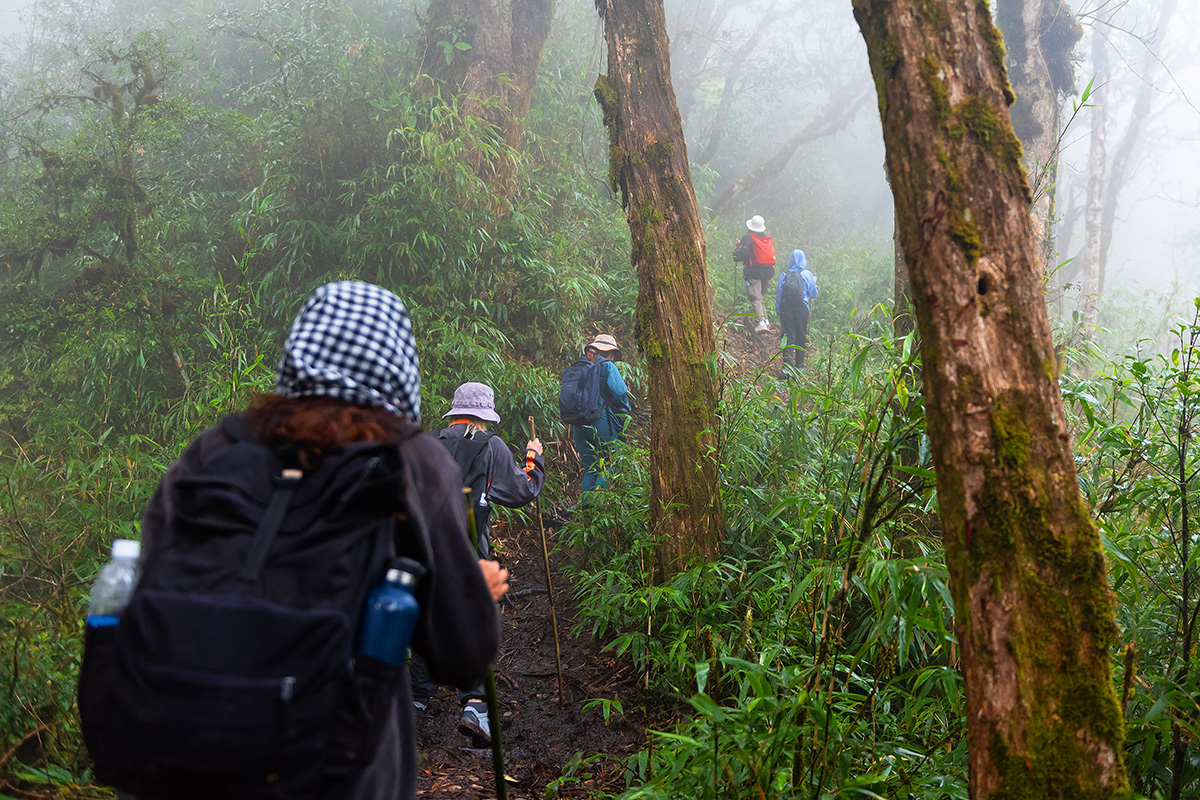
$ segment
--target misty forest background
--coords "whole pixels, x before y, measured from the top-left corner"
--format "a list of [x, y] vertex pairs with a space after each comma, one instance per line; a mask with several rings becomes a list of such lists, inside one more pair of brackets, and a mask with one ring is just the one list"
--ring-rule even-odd
[[[605, 64], [603, 24], [589, 1], [527, 6], [544, 19], [512, 22], [527, 70], [493, 81], [494, 96], [461, 93], [478, 49], [455, 2], [54, 0], [27, 5], [9, 35], [0, 68], [0, 796], [95, 796], [73, 706], [86, 590], [113, 537], [137, 536], [138, 518], [162, 470], [202, 428], [270, 386], [286, 325], [309, 290], [326, 281], [356, 277], [392, 288], [408, 303], [419, 339], [426, 427], [436, 424], [458, 382], [478, 379], [496, 388], [505, 440], [520, 442], [528, 415], [546, 440], [563, 440], [557, 410], [558, 375], [592, 333], [611, 332], [625, 347], [623, 370], [637, 402], [645, 396], [645, 366], [633, 345], [637, 287], [625, 214], [609, 179], [609, 139], [592, 89]], [[626, 763], [627, 797], [967, 797], [962, 686], [924, 422], [918, 351], [898, 291], [891, 205], [872, 79], [849, 2], [666, 0], [673, 79], [704, 223], [719, 335], [718, 495], [729, 529], [716, 562], [655, 577], [654, 542], [647, 536], [648, 458], [644, 401], [599, 504], [561, 531], [585, 627], [690, 712]], [[1103, 536], [1124, 645], [1110, 654], [1127, 721], [1125, 749], [1132, 786], [1146, 796], [1200, 796], [1200, 695], [1193, 649], [1200, 599], [1195, 558], [1200, 371], [1200, 246], [1196, 6], [1170, 0], [1044, 7], [1042, 29], [1054, 32], [1057, 166], [1030, 170], [1040, 198], [1053, 195], [1045, 287], [1081, 487]], [[752, 213], [765, 216], [780, 260], [803, 248], [819, 282], [806, 372], [781, 378], [775, 352], [748, 343], [744, 281], [728, 255]], [[546, 505], [570, 505], [578, 487], [565, 454], [552, 446]], [[583, 755], [548, 792], [582, 795], [591, 754]]]

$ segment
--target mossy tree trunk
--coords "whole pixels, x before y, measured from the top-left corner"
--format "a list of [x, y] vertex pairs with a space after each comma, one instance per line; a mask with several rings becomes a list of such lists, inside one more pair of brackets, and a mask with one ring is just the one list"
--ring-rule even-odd
[[670, 77], [670, 61], [662, 0], [601, 0], [599, 8], [605, 21], [609, 75], [598, 78], [595, 91], [610, 137], [610, 178], [614, 191], [620, 191], [631, 230], [632, 257], [640, 282], [635, 324], [639, 349], [646, 358], [651, 410], [651, 531], [662, 538], [657, 560], [662, 578], [695, 559], [711, 560], [716, 555], [725, 530], [719, 502], [718, 470], [714, 456], [717, 392], [714, 368], [715, 338], [711, 298], [706, 269], [704, 233], [692, 185], [684, 137]]
[[976, 798], [1117, 798], [1129, 793], [1121, 752], [1124, 722], [1111, 679], [1109, 652], [1116, 639], [1112, 597], [1097, 533], [1080, 496], [1061, 401], [1020, 144], [1012, 131], [1007, 107], [1012, 98], [1004, 67], [1003, 45], [983, 0], [854, 0], [855, 14], [866, 41], [878, 93], [889, 171], [921, 340], [928, 423], [965, 680], [971, 797]]
[[[432, 80], [426, 85], [429, 91], [448, 91], [461, 97], [462, 114], [485, 120], [491, 127], [497, 139], [516, 149], [524, 132], [523, 122], [528, 110], [555, 9], [554, 0], [431, 0], [428, 13], [422, 24], [422, 74]], [[496, 159], [481, 151], [473, 160], [472, 168], [500, 199], [510, 199], [516, 191], [514, 164], [507, 158]]]
[[1015, 98], [1010, 114], [1014, 131], [1023, 145], [1023, 162], [1032, 185], [1034, 202], [1032, 212], [1035, 223], [1035, 237], [1047, 269], [1055, 267], [1055, 254], [1053, 236], [1057, 186], [1059, 140], [1061, 124], [1059, 94], [1074, 91], [1074, 69], [1071, 59], [1072, 52], [1082, 35], [1082, 29], [1064, 0], [995, 0], [996, 17], [1006, 45], [1006, 68], [1011, 79]]

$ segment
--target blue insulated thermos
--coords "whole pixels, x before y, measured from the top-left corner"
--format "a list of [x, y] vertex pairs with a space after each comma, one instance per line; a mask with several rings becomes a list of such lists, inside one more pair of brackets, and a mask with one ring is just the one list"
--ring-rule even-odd
[[413, 593], [418, 578], [426, 570], [412, 559], [402, 558], [396, 560], [386, 574], [384, 581], [368, 593], [359, 631], [356, 650], [362, 654], [397, 666], [404, 665], [418, 616], [419, 605]]

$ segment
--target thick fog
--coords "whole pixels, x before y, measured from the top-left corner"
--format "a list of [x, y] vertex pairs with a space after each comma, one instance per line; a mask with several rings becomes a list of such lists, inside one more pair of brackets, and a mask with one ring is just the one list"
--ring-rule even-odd
[[25, 4], [22, 0], [0, 0], [0, 36], [6, 36], [16, 31], [19, 25], [19, 13]]
[[[888, 270], [892, 225], [891, 200], [883, 169], [883, 147], [865, 49], [847, 0], [729, 3], [706, 0], [666, 0], [674, 84], [687, 137], [698, 199], [723, 233], [708, 244], [718, 259], [749, 216], [762, 213], [784, 249], [864, 248], [879, 272]], [[1130, 0], [1075, 5], [1083, 34], [1073, 52], [1075, 93], [1061, 95], [1063, 124], [1055, 229], [1058, 261], [1066, 264], [1049, 283], [1060, 314], [1069, 316], [1086, 282], [1082, 260], [1089, 151], [1095, 109], [1104, 108], [1109, 166], [1127, 138], [1138, 102], [1144, 110], [1118, 191], [1100, 309], [1143, 303], [1168, 315], [1183, 313], [1188, 299], [1200, 293], [1200, 7], [1194, 0]], [[582, 51], [597, 53], [602, 38], [590, 3], [559, 3], [559, 29], [568, 24]], [[19, 43], [31, 27], [26, 0], [0, 0], [0, 29]], [[1101, 35], [1110, 54], [1109, 80], [1097, 82], [1091, 56], [1094, 36]], [[730, 197], [724, 196], [774, 157], [774, 168]], [[572, 77], [585, 104], [594, 73]], [[414, 5], [394, 13], [411, 27], [422, 9]], [[1081, 107], [1080, 92], [1092, 81], [1089, 103]], [[76, 18], [86, 18], [93, 4], [83, 3]], [[129, 7], [144, 10], [165, 7], [136, 3]], [[780, 149], [798, 139], [789, 156]], [[591, 65], [600, 71], [604, 62], [597, 56]]]
[[[1060, 93], [1063, 126], [1053, 253], [1049, 285], [1055, 312], [1069, 320], [1086, 290], [1082, 256], [1089, 145], [1094, 110], [1104, 111], [1108, 148], [1106, 170], [1111, 171], [1121, 149], [1126, 150], [1124, 176], [1117, 179], [1111, 245], [1099, 301], [1101, 326], [1129, 327], [1130, 315], [1155, 310], [1154, 325], [1141, 325], [1143, 334], [1186, 311], [1200, 290], [1200, 112], [1200, 3], [1171, 0], [1131, 0], [1076, 5], [1082, 36], [1069, 57], [1075, 80], [1074, 91]], [[831, 106], [848, 102], [847, 87], [871, 91], [865, 51], [848, 2], [816, 2], [784, 7], [746, 4], [729, 13], [715, 30], [696, 23], [720, 14], [720, 7], [701, 0], [667, 4], [673, 27], [673, 67], [693, 156], [702, 149], [720, 102], [711, 91], [707, 112], [693, 108], [687, 98], [694, 38], [702, 35], [713, 70], [734, 76], [745, 126], [736, 137], [744, 147], [728, 147], [711, 165], [719, 172], [714, 194], [772, 153], [790, 135]], [[789, 241], [806, 248], [847, 240], [890, 243], [892, 218], [890, 194], [883, 175], [883, 149], [873, 93], [857, 112], [826, 136], [803, 145], [764, 193], [726, 209], [731, 225], [755, 212], [778, 221]], [[1092, 39], [1099, 34], [1112, 56], [1108, 82], [1093, 82]], [[1135, 108], [1148, 108], [1139, 136], [1132, 140], [1128, 134]], [[746, 64], [737, 69], [739, 47], [759, 35]], [[1093, 89], [1085, 105], [1080, 96], [1090, 82]]]
[[[758, 3], [725, 6], [697, 0], [666, 4], [672, 41], [673, 77], [693, 161], [716, 170], [711, 193], [699, 190], [700, 203], [710, 209], [729, 186], [775, 156], [787, 141], [826, 123], [822, 132], [807, 137], [780, 169], [749, 185], [734, 203], [714, 209], [736, 226], [753, 214], [762, 214], [788, 246], [808, 249], [845, 241], [891, 242], [892, 230], [891, 198], [884, 176], [884, 151], [866, 50], [848, 3], [832, 0], [781, 5]], [[713, 131], [724, 123], [724, 135], [713, 155]]]
[[[1081, 88], [1097, 77], [1091, 56], [1093, 36], [1101, 36], [1109, 52], [1110, 78], [1106, 84], [1097, 83], [1090, 104], [1106, 106], [1108, 162], [1130, 129], [1137, 93], [1146, 91], [1150, 104], [1129, 161], [1128, 179], [1119, 193], [1105, 291], [1139, 294], [1145, 291], [1185, 298], [1200, 295], [1200, 60], [1200, 4], [1191, 1], [1139, 0], [1122, 4], [1083, 4], [1076, 9], [1085, 22], [1084, 37], [1076, 49], [1077, 82]], [[1060, 226], [1057, 238], [1062, 258], [1079, 256], [1085, 229], [1080, 212], [1086, 192], [1089, 147], [1095, 115], [1085, 107], [1065, 131], [1059, 185]], [[1069, 117], [1076, 98], [1067, 98], [1064, 117]], [[1160, 29], [1165, 6], [1167, 19]]]

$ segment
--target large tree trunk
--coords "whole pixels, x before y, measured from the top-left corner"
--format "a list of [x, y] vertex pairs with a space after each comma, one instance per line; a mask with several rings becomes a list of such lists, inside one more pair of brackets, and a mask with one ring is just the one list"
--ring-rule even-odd
[[1015, 96], [1011, 111], [1013, 129], [1023, 146], [1023, 163], [1032, 185], [1035, 234], [1046, 267], [1054, 264], [1053, 228], [1057, 181], [1060, 126], [1060, 93], [1072, 91], [1074, 84], [1071, 54], [1082, 33], [1082, 29], [1063, 0], [996, 0], [997, 22], [1003, 33], [1006, 50], [1006, 64]]
[[662, 0], [602, 0], [608, 53], [608, 75], [598, 78], [595, 89], [610, 137], [610, 179], [625, 203], [632, 239], [632, 257], [640, 280], [635, 326], [639, 347], [647, 361], [651, 415], [651, 531], [662, 538], [658, 560], [661, 575], [668, 575], [695, 558], [710, 560], [716, 555], [725, 530], [719, 503], [718, 469], [712, 451], [715, 442], [717, 389], [713, 365], [715, 334], [705, 258], [704, 234], [692, 186], [684, 136], [670, 78], [670, 63]]
[[[523, 133], [522, 121], [528, 111], [544, 48], [554, 14], [554, 0], [431, 0], [428, 15], [423, 22], [422, 74], [434, 80], [428, 85], [431, 91], [446, 87], [462, 96], [461, 112], [465, 115], [483, 119], [492, 126], [497, 140], [517, 148]], [[477, 153], [472, 167], [499, 198], [510, 198], [515, 191], [515, 167], [508, 158], [492, 159], [488, 153]]]
[[879, 98], [889, 170], [921, 340], [929, 432], [965, 682], [970, 794], [974, 798], [1117, 798], [1129, 792], [1121, 752], [1124, 722], [1111, 679], [1109, 649], [1118, 637], [1098, 534], [1079, 493], [1056, 375], [1056, 366], [1029, 208], [1031, 196], [1006, 108], [1012, 98], [1003, 63], [1003, 44], [984, 3], [949, 0], [854, 0], [855, 13], [866, 41]]

